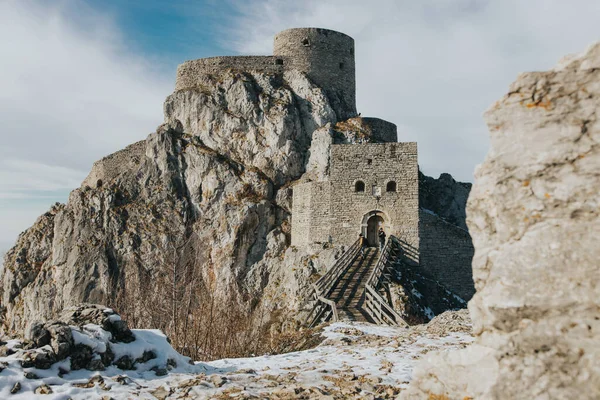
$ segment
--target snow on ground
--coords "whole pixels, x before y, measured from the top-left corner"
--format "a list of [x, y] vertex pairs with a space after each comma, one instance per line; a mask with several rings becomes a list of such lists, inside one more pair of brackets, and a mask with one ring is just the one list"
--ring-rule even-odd
[[[70, 372], [70, 358], [54, 363], [50, 369], [22, 368], [18, 353], [0, 358], [0, 369], [4, 367], [0, 374], [0, 399], [32, 399], [36, 398], [51, 399], [85, 399], [106, 397], [115, 399], [130, 398], [137, 390], [154, 385], [147, 383], [160, 378], [149, 368], [167, 365], [167, 360], [174, 360], [178, 365], [170, 371], [175, 374], [184, 374], [193, 375], [210, 370], [202, 363], [191, 364], [188, 358], [177, 353], [168, 342], [166, 337], [160, 330], [133, 330], [135, 341], [128, 343], [111, 343], [111, 349], [115, 355], [115, 360], [127, 354], [133, 359], [142, 357], [145, 351], [153, 351], [157, 357], [139, 365], [133, 370], [122, 370], [113, 365], [102, 371], [96, 372], [83, 369]], [[97, 325], [86, 324], [82, 333], [72, 328], [74, 344], [83, 344], [93, 349], [104, 351], [110, 334]], [[34, 394], [35, 390], [44, 384], [50, 386], [52, 394]], [[19, 341], [11, 340], [6, 347], [15, 348], [19, 347]], [[17, 384], [21, 387], [15, 394], [10, 393]], [[89, 387], [89, 383], [92, 378], [97, 382]]]
[[[326, 339], [314, 349], [278, 355], [201, 362], [194, 365], [182, 363], [185, 358], [174, 351], [159, 330], [133, 330], [137, 340], [128, 344], [121, 343], [114, 347], [116, 353], [138, 357], [146, 350], [153, 349], [157, 354], [159, 363], [170, 358], [176, 358], [179, 364], [165, 376], [158, 376], [146, 366], [140, 366], [140, 370], [125, 371], [112, 366], [101, 372], [78, 370], [59, 376], [60, 368], [68, 369], [69, 359], [54, 364], [50, 370], [22, 368], [16, 356], [0, 357], [0, 363], [8, 364], [0, 374], [0, 399], [127, 399], [131, 398], [152, 399], [265, 398], [291, 399], [296, 398], [394, 398], [409, 381], [414, 363], [429, 351], [463, 347], [472, 341], [471, 334], [464, 332], [453, 332], [441, 337], [420, 328], [395, 328], [356, 323], [335, 323], [324, 328], [322, 334]], [[52, 394], [33, 394], [43, 383], [51, 387]], [[77, 335], [77, 340], [93, 346], [99, 344]], [[17, 381], [22, 389], [15, 395], [9, 393]], [[36, 375], [25, 378], [26, 373]], [[98, 335], [102, 332], [89, 332]]]

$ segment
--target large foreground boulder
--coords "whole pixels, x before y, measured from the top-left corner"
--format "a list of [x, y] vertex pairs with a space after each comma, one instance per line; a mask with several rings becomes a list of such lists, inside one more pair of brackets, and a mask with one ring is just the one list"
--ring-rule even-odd
[[401, 396], [405, 399], [443, 398], [448, 399], [600, 399], [600, 245], [599, 195], [600, 181], [600, 43], [581, 56], [567, 59], [552, 71], [522, 74], [511, 87], [509, 93], [487, 111], [486, 118], [491, 134], [491, 149], [484, 163], [478, 168], [467, 211], [469, 229], [473, 237], [475, 249], [473, 269], [477, 293], [469, 304], [477, 342], [465, 350], [428, 356], [414, 371], [412, 384]]

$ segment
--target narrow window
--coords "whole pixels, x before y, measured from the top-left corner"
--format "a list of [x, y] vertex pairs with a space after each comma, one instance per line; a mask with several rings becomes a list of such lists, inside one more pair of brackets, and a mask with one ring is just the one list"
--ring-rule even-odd
[[275, 62], [276, 65], [283, 65], [284, 63], [283, 59], [276, 59]]
[[357, 181], [355, 184], [355, 192], [364, 192], [365, 190], [365, 183], [362, 181]]
[[367, 164], [370, 165], [372, 164], [372, 159], [367, 159]]
[[388, 192], [396, 192], [397, 190], [397, 186], [395, 181], [391, 181], [387, 183], [386, 190]]
[[342, 70], [344, 69], [344, 63], [339, 63], [339, 69]]

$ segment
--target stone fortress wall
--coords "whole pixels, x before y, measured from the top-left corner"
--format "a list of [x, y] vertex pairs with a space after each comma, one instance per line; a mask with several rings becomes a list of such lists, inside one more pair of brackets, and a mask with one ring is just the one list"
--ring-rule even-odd
[[[416, 248], [419, 248], [418, 181], [417, 144], [413, 142], [399, 143], [370, 144], [354, 145], [332, 145], [330, 178], [331, 186], [331, 230], [335, 233], [334, 244], [352, 244], [358, 237], [359, 232], [366, 235], [367, 221], [370, 213], [377, 212], [384, 220], [384, 229], [388, 235], [392, 234]], [[363, 182], [365, 187], [364, 192], [354, 191], [357, 180]], [[395, 191], [386, 191], [389, 182], [395, 182], [396, 187]], [[380, 193], [380, 197], [375, 196], [376, 191]]]
[[293, 204], [294, 210], [292, 214], [292, 229], [291, 236], [293, 246], [307, 246], [313, 243], [324, 243], [329, 241], [330, 235], [330, 224], [331, 220], [330, 211], [331, 198], [330, 181], [323, 181], [321, 182], [309, 182], [295, 185], [293, 189]]
[[132, 144], [121, 150], [111, 154], [95, 162], [90, 172], [82, 183], [82, 187], [88, 186], [91, 187], [97, 187], [109, 182], [123, 172], [127, 170], [130, 164], [139, 165], [142, 161], [145, 154], [146, 145], [146, 141], [142, 140]]
[[176, 91], [197, 87], [201, 80], [208, 75], [218, 75], [222, 72], [229, 69], [243, 71], [257, 71], [274, 74], [284, 72], [286, 68], [290, 66], [290, 60], [284, 57], [266, 56], [219, 56], [187, 61], [178, 66], [175, 88]]
[[[418, 178], [417, 149], [416, 142], [406, 143], [381, 143], [333, 145], [331, 149], [331, 167], [329, 180], [322, 182], [310, 182], [295, 185], [293, 191], [292, 234], [292, 245], [301, 246], [317, 242], [330, 242], [335, 245], [351, 245], [358, 237], [359, 232], [366, 235], [368, 217], [379, 214], [384, 220], [386, 234], [394, 234], [415, 248], [419, 248]], [[363, 192], [355, 192], [357, 180], [363, 182], [365, 187]], [[386, 191], [389, 182], [395, 182], [396, 186], [395, 191]], [[381, 193], [380, 197], [373, 196], [376, 191]]]
[[281, 73], [287, 70], [297, 70], [304, 73], [318, 86], [325, 90], [336, 110], [344, 110], [345, 115], [337, 115], [342, 120], [356, 115], [355, 80], [354, 39], [342, 33], [330, 30], [318, 28], [295, 28], [280, 32], [275, 36], [273, 56], [250, 56], [214, 57], [188, 61], [178, 66], [175, 90], [181, 90], [197, 87], [207, 75], [215, 75], [229, 69], [245, 71], [257, 71], [269, 73]]
[[[446, 221], [432, 212], [419, 208], [419, 186], [417, 152], [417, 144], [413, 142], [401, 143], [336, 144], [331, 146], [331, 165], [328, 180], [299, 183], [293, 187], [292, 246], [305, 246], [315, 243], [330, 243], [337, 246], [350, 246], [357, 238], [359, 233], [367, 234], [368, 219], [375, 215], [383, 217], [386, 234], [398, 237], [411, 252], [411, 257], [427, 276], [468, 301], [475, 292], [471, 267], [474, 250], [468, 231]], [[365, 191], [356, 192], [356, 181], [364, 182]], [[387, 191], [387, 184], [393, 181], [396, 185], [395, 191]]]

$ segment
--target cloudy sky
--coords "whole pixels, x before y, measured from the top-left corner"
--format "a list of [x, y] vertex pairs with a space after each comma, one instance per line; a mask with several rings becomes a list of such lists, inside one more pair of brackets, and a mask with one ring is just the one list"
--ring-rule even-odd
[[176, 66], [184, 60], [223, 54], [270, 54], [273, 34], [289, 27], [314, 26], [343, 31], [356, 39], [358, 107], [363, 116], [377, 116], [398, 124], [400, 140], [418, 141], [421, 168], [433, 177], [446, 170], [458, 179], [472, 181], [472, 169], [483, 160], [488, 146], [487, 131], [481, 116], [485, 109], [503, 94], [520, 71], [550, 69], [564, 54], [580, 52], [600, 37], [600, 2], [596, 0], [270, 0], [100, 0], [0, 0], [0, 138], [0, 252], [12, 244], [18, 235], [54, 202], [65, 202], [69, 192], [80, 184], [95, 160], [145, 137], [162, 121], [162, 102], [173, 88]]

